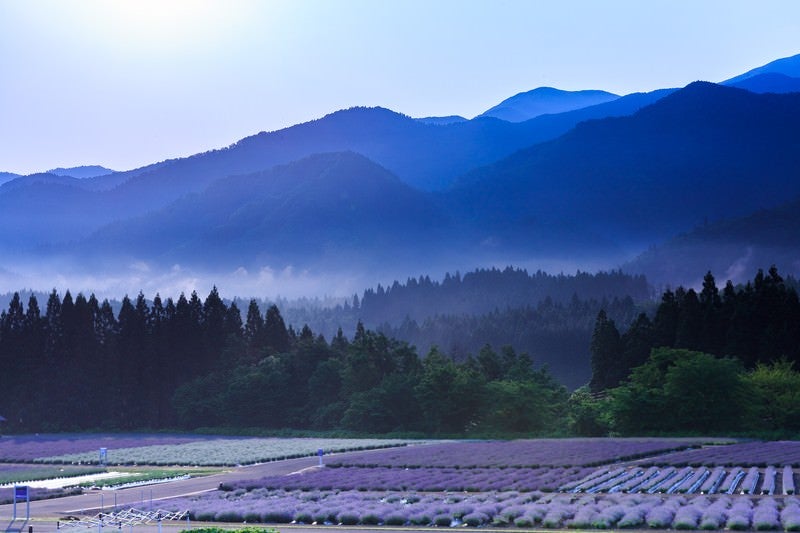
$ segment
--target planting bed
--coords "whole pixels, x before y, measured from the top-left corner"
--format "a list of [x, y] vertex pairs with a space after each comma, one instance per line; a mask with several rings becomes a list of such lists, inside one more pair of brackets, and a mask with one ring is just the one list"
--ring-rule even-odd
[[48, 465], [16, 464], [4, 464], [0, 463], [0, 486], [9, 484], [56, 478], [72, 477], [97, 473], [104, 472], [104, 468], [85, 466], [78, 466], [66, 465], [62, 466]]
[[[202, 440], [177, 444], [158, 445], [123, 448], [108, 448], [107, 457], [108, 464], [114, 464], [212, 466], [232, 466], [307, 456], [316, 454], [318, 449], [323, 449], [327, 453], [405, 445], [405, 441], [385, 439], [325, 439], [303, 438], [238, 438], [229, 439]], [[34, 461], [46, 463], [78, 463], [89, 464], [98, 462], [98, 452], [66, 454], [46, 457], [39, 457]]]
[[462, 442], [427, 445], [424, 450], [413, 447], [386, 450], [366, 455], [328, 462], [330, 466], [439, 467], [473, 468], [482, 467], [500, 467], [583, 466], [593, 466], [655, 455], [701, 445], [702, 439], [610, 439], [543, 439], [485, 442]]
[[28, 462], [45, 457], [59, 456], [67, 454], [85, 453], [94, 460], [98, 459], [99, 448], [104, 447], [109, 449], [130, 448], [157, 445], [174, 445], [220, 438], [220, 437], [176, 435], [118, 434], [41, 434], [37, 435], [5, 436], [0, 439], [0, 462]]
[[656, 457], [653, 464], [667, 465], [722, 466], [756, 466], [765, 467], [771, 464], [788, 465], [800, 468], [800, 441], [783, 441], [761, 442], [756, 441], [731, 444], [723, 446], [709, 446], [698, 449], [687, 450]]
[[797, 475], [789, 465], [781, 468], [770, 466], [763, 469], [756, 467], [696, 467], [634, 467], [630, 468], [620, 467], [599, 469], [578, 481], [567, 481], [558, 489], [564, 492], [607, 493], [625, 493], [708, 494], [734, 494], [791, 495], [795, 494]]
[[355, 525], [470, 526], [486, 525], [520, 527], [621, 529], [750, 530], [775, 530], [800, 531], [800, 501], [795, 497], [778, 498], [766, 497], [756, 499], [727, 496], [677, 496], [606, 494], [602, 495], [581, 495], [505, 492], [466, 494], [445, 493], [427, 494], [412, 492], [292, 491], [257, 489], [250, 491], [240, 489], [159, 503], [166, 509], [189, 509], [193, 520], [259, 523], [303, 523]]
[[443, 468], [422, 468], [406, 469], [382, 467], [368, 468], [342, 467], [319, 469], [289, 476], [277, 476], [233, 484], [232, 489], [252, 488], [315, 490], [336, 488], [342, 490], [396, 490], [482, 492], [497, 490], [542, 491], [554, 491], [564, 484], [579, 480], [593, 472], [594, 468], [517, 468], [497, 469], [485, 468], [465, 469]]

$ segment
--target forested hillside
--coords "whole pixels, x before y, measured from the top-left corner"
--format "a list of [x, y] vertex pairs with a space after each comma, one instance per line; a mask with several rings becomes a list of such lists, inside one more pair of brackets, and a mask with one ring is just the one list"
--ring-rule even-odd
[[0, 389], [4, 391], [0, 406], [13, 431], [50, 431], [90, 429], [194, 428], [198, 427], [347, 429], [361, 432], [412, 431], [460, 433], [471, 427], [485, 431], [520, 431], [549, 432], [558, 426], [568, 393], [543, 370], [535, 370], [528, 357], [507, 348], [498, 353], [487, 347], [465, 363], [457, 363], [435, 350], [420, 358], [413, 347], [358, 325], [351, 342], [340, 332], [329, 342], [306, 326], [299, 331], [286, 326], [276, 306], [271, 306], [263, 316], [254, 300], [248, 306], [244, 323], [236, 304], [225, 305], [215, 288], [203, 302], [196, 294], [163, 301], [157, 295], [150, 306], [141, 294], [134, 300], [125, 298], [116, 317], [109, 303], [90, 296], [50, 293], [43, 312], [35, 296], [31, 296], [26, 307], [16, 294], [0, 318]]
[[419, 432], [431, 435], [537, 434], [678, 433], [728, 434], [744, 430], [785, 437], [800, 431], [797, 392], [800, 388], [800, 375], [794, 366], [800, 358], [800, 301], [774, 269], [739, 289], [729, 284], [720, 292], [710, 274], [700, 294], [691, 289], [666, 290], [653, 320], [643, 314], [622, 334], [604, 310], [600, 311], [591, 342], [594, 395], [584, 386], [571, 394], [522, 350], [484, 346], [459, 363], [435, 348], [421, 356], [413, 346], [358, 324], [351, 340], [340, 331], [328, 340], [311, 329], [287, 327], [277, 306], [262, 313], [254, 299], [248, 303], [244, 321], [236, 303], [226, 304], [214, 288], [203, 302], [196, 294], [176, 299], [123, 299], [118, 313], [92, 296], [51, 293], [42, 309], [34, 294], [25, 305], [16, 294], [0, 317], [0, 409], [11, 431], [47, 431], [93, 429], [253, 428], [264, 431], [284, 428], [370, 432]]
[[[298, 326], [306, 324], [329, 338], [340, 328], [352, 332], [360, 320], [366, 326], [416, 346], [422, 354], [434, 347], [462, 362], [487, 344], [497, 347], [508, 345], [531, 355], [537, 365], [546, 364], [556, 379], [572, 389], [586, 383], [590, 376], [588, 347], [595, 318], [603, 308], [620, 324], [626, 324], [652, 304], [651, 290], [643, 276], [631, 276], [618, 271], [551, 275], [540, 271], [529, 273], [525, 270], [508, 267], [504, 269], [481, 269], [466, 273], [445, 274], [441, 282], [426, 276], [368, 289], [343, 305], [328, 307], [305, 305], [285, 301], [277, 302], [288, 323]], [[261, 302], [263, 309], [269, 302]]]
[[623, 334], [603, 311], [598, 316], [592, 339], [592, 396], [586, 388], [572, 396], [582, 433], [601, 434], [610, 429], [629, 434], [652, 432], [692, 432], [696, 433], [746, 431], [780, 437], [795, 436], [800, 427], [798, 392], [800, 388], [800, 303], [794, 280], [787, 284], [773, 266], [766, 274], [760, 270], [751, 282], [736, 288], [729, 281], [720, 292], [712, 273], [706, 273], [701, 292], [682, 288], [664, 291], [653, 320], [642, 314]]

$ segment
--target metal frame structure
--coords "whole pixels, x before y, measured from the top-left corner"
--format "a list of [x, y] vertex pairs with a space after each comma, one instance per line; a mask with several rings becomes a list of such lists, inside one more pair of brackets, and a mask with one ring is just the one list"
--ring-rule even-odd
[[173, 512], [160, 509], [153, 511], [145, 511], [133, 508], [116, 512], [101, 512], [96, 515], [79, 520], [61, 521], [58, 522], [58, 529], [97, 529], [101, 531], [103, 527], [113, 527], [121, 530], [123, 526], [131, 527], [141, 525], [149, 525], [155, 523], [159, 524], [163, 521], [176, 521], [188, 518], [188, 511], [178, 512]]

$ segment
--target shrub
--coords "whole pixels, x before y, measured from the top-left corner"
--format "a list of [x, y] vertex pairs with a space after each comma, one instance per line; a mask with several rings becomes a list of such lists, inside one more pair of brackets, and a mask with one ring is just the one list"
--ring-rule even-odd
[[262, 514], [262, 521], [268, 523], [290, 523], [293, 519], [293, 513], [286, 510], [270, 510]]
[[357, 513], [353, 512], [344, 512], [339, 514], [337, 518], [339, 523], [343, 525], [355, 525], [359, 523], [361, 517]]
[[388, 515], [383, 522], [387, 525], [396, 526], [400, 526], [405, 525], [408, 520], [406, 516], [398, 513], [394, 513]]
[[431, 518], [428, 514], [424, 513], [419, 513], [413, 514], [409, 517], [409, 523], [412, 525], [427, 525], [431, 524]]
[[377, 525], [381, 523], [381, 517], [377, 513], [373, 512], [368, 512], [361, 516], [361, 523], [365, 525]]
[[475, 527], [488, 523], [489, 518], [486, 514], [479, 512], [475, 512], [465, 515], [463, 518], [463, 522], [468, 526]]
[[242, 514], [237, 511], [227, 510], [229, 511], [221, 511], [215, 515], [214, 520], [220, 522], [242, 522], [243, 518]]
[[452, 516], [448, 514], [438, 514], [433, 519], [433, 524], [440, 527], [449, 527], [452, 523]]
[[521, 528], [528, 528], [534, 525], [533, 521], [530, 517], [526, 516], [522, 516], [514, 519], [514, 525]]

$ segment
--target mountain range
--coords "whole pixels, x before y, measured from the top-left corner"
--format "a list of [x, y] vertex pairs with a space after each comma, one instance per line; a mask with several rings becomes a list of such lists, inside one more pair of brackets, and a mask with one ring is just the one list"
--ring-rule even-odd
[[[26, 176], [0, 175], [0, 252], [33, 265], [58, 258], [86, 273], [102, 265], [111, 269], [141, 261], [164, 268], [179, 264], [210, 270], [296, 267], [315, 271], [370, 272], [378, 278], [412, 272], [436, 272], [497, 263], [578, 265], [593, 261], [611, 267], [623, 264], [661, 283], [691, 283], [707, 269], [735, 273], [743, 255], [785, 264], [788, 271], [797, 272], [797, 219], [791, 215], [800, 197], [800, 131], [800, 55], [765, 65], [719, 84], [698, 81], [685, 87], [619, 96], [601, 91], [560, 91], [546, 87], [511, 97], [471, 120], [456, 116], [415, 119], [384, 108], [352, 108], [278, 131], [260, 132], [224, 148], [119, 173], [92, 165]], [[703, 258], [713, 242], [732, 251]]]

